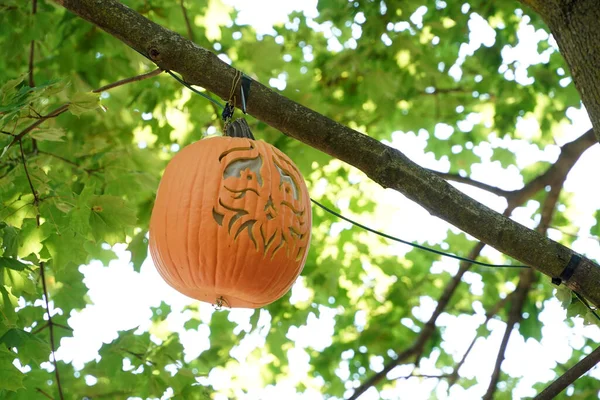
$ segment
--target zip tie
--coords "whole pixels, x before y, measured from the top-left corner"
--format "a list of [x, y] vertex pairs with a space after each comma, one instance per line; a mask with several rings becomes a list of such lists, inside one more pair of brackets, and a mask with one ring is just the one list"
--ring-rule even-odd
[[573, 254], [567, 265], [561, 273], [559, 277], [552, 278], [552, 283], [558, 286], [563, 282], [567, 282], [573, 275], [576, 268], [579, 264], [581, 260], [580, 256], [576, 254]]
[[246, 104], [249, 97], [250, 87], [252, 81], [251, 78], [244, 74], [242, 74], [241, 90], [242, 110], [244, 114], [247, 114], [247, 108]]

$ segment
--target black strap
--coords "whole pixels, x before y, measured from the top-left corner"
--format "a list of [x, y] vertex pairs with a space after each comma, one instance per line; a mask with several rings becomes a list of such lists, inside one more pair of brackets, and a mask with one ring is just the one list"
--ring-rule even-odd
[[580, 256], [576, 254], [573, 254], [567, 265], [561, 273], [559, 277], [552, 278], [552, 283], [558, 286], [564, 281], [565, 282], [569, 280], [573, 275], [576, 268], [579, 264], [581, 260]]
[[249, 97], [250, 90], [250, 86], [252, 81], [247, 75], [243, 74], [242, 76], [241, 83], [241, 90], [242, 106], [242, 110], [246, 115], [247, 111], [247, 104]]

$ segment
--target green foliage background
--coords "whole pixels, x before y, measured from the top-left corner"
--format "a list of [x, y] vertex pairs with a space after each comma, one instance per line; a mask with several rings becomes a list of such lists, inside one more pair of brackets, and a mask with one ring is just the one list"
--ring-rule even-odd
[[[148, 221], [162, 169], [178, 149], [221, 129], [217, 109], [200, 96], [194, 96], [166, 74], [97, 94], [90, 91], [112, 82], [151, 71], [155, 67], [123, 43], [50, 2], [40, 1], [35, 16], [28, 1], [4, 0], [0, 3], [0, 127], [0, 150], [0, 252], [0, 399], [59, 398], [50, 360], [49, 332], [42, 295], [39, 263], [45, 262], [48, 294], [56, 311], [53, 317], [55, 343], [72, 334], [67, 328], [71, 311], [84, 309], [90, 302], [79, 266], [98, 259], [105, 265], [117, 257], [107, 244], [127, 243], [136, 272], [146, 258]], [[450, 172], [469, 177], [473, 165], [482, 161], [473, 149], [494, 137], [525, 139], [543, 150], [569, 123], [564, 111], [569, 107], [579, 107], [579, 97], [572, 84], [559, 84], [569, 73], [560, 54], [542, 39], [538, 51], [549, 53], [549, 61], [526, 68], [532, 83], [524, 85], [515, 82], [516, 63], [503, 63], [502, 49], [518, 44], [517, 29], [526, 22], [543, 31], [544, 26], [535, 15], [519, 10], [516, 2], [473, 1], [469, 3], [434, 1], [393, 2], [320, 0], [315, 21], [293, 12], [288, 23], [275, 27], [276, 35], [257, 35], [250, 26], [235, 25], [235, 11], [215, 0], [185, 1], [197, 44], [228, 56], [234, 66], [264, 83], [283, 74], [287, 84], [281, 94], [380, 140], [391, 140], [394, 130], [428, 133], [427, 150], [450, 163]], [[285, 334], [328, 308], [337, 310], [332, 344], [323, 351], [309, 348], [311, 371], [296, 389], [316, 388], [326, 396], [342, 397], [347, 390], [372, 375], [371, 358], [380, 355], [386, 362], [414, 342], [425, 323], [412, 313], [425, 296], [437, 300], [451, 275], [430, 272], [438, 256], [414, 250], [399, 259], [386, 247], [387, 243], [357, 229], [344, 229], [337, 238], [329, 235], [336, 218], [315, 208], [312, 246], [302, 275], [311, 293], [310, 301], [291, 305], [288, 296], [266, 308], [271, 318], [265, 345], [251, 354], [265, 385], [274, 384], [290, 373], [286, 351], [295, 345]], [[176, 398], [203, 399], [214, 396], [214, 388], [196, 383], [214, 368], [236, 368], [229, 351], [249, 332], [237, 330], [225, 311], [214, 313], [209, 323], [211, 347], [195, 360], [185, 363], [178, 333], [168, 333], [160, 340], [152, 340], [149, 332], [124, 331], [81, 370], [58, 361], [64, 398], [159, 398], [170, 387]], [[375, 185], [347, 166], [252, 119], [254, 134], [289, 154], [303, 172], [314, 198], [335, 209], [340, 198], [351, 199], [344, 213], [366, 222], [376, 210], [377, 199], [366, 195]], [[487, 310], [512, 290], [518, 275], [508, 269], [482, 272], [483, 295], [474, 295], [466, 284], [459, 287], [446, 313], [474, 315], [473, 302], [480, 302]], [[126, 4], [156, 22], [187, 36], [186, 26], [179, 2], [164, 0], [126, 0]], [[519, 333], [527, 339], [541, 340], [543, 326], [537, 317], [554, 288], [544, 279], [537, 280], [524, 307], [529, 316], [520, 324]], [[469, 21], [482, 17], [495, 30], [495, 42], [458, 61], [459, 49], [469, 41]], [[68, 112], [46, 121], [23, 139], [23, 152], [39, 201], [32, 194], [17, 145], [9, 147], [14, 135], [68, 101]], [[436, 366], [444, 371], [456, 365], [453, 357], [445, 352], [440, 332], [425, 345], [424, 358], [437, 351]], [[475, 243], [450, 229], [444, 243], [460, 255], [466, 256]], [[573, 398], [597, 398], [594, 378], [583, 378], [574, 386]], [[517, 164], [514, 152], [494, 146], [492, 160], [499, 161], [504, 169]], [[519, 380], [504, 375], [497, 399], [509, 398]], [[553, 225], [570, 230], [569, 202], [564, 198], [565, 211], [556, 213]], [[319, 23], [332, 28], [335, 39], [346, 47], [333, 51], [325, 34], [314, 27]], [[534, 117], [541, 128], [534, 133], [515, 129], [520, 118]], [[29, 42], [35, 41], [34, 88], [28, 85]], [[544, 171], [548, 164], [540, 163], [520, 172], [525, 183]], [[440, 122], [455, 130], [448, 139], [438, 139], [433, 133]], [[153, 324], [160, 324], [171, 310], [166, 304], [154, 310]], [[245, 389], [242, 380], [219, 392], [232, 398]], [[335, 373], [347, 355], [350, 378], [344, 382]], [[202, 323], [195, 307], [185, 329], [197, 330]], [[479, 115], [480, 122], [467, 129], [460, 123], [470, 115]], [[463, 73], [457, 81], [448, 72], [458, 62]], [[252, 330], [261, 329], [258, 310], [251, 316]], [[456, 384], [468, 389], [474, 382], [461, 376]], [[256, 360], [270, 353], [273, 362], [260, 366]], [[571, 306], [572, 314], [586, 314], [577, 301]], [[421, 24], [409, 18], [426, 7]], [[364, 314], [366, 326], [354, 323], [358, 311]], [[566, 306], [571, 302], [571, 293], [558, 292]], [[583, 355], [582, 347], [573, 351], [573, 363]], [[94, 386], [85, 383], [87, 374], [98, 379]], [[126, 357], [134, 368], [126, 371], [121, 367]], [[402, 382], [389, 381], [380, 388], [393, 388]], [[569, 246], [574, 238], [564, 235], [562, 242]], [[507, 307], [495, 317], [506, 319]], [[24, 370], [12, 365], [16, 358]]]

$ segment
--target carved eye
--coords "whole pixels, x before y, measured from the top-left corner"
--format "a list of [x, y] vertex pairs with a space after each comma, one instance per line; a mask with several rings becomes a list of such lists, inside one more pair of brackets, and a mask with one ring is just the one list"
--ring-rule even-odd
[[246, 179], [249, 181], [250, 181], [254, 178], [249, 174]]

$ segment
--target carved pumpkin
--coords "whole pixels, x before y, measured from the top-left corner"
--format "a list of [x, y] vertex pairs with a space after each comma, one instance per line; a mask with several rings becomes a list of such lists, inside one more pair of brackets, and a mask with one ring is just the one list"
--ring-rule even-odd
[[[244, 137], [225, 137], [205, 138], [186, 147], [173, 157], [166, 169], [160, 183], [150, 222], [150, 253], [158, 271], [168, 284], [183, 294], [202, 301], [234, 307], [256, 308], [269, 304], [283, 296], [290, 288], [303, 268], [310, 242], [311, 222], [310, 198], [303, 178], [294, 164], [286, 155], [268, 143]], [[236, 120], [234, 126], [240, 127], [244, 120]]]

